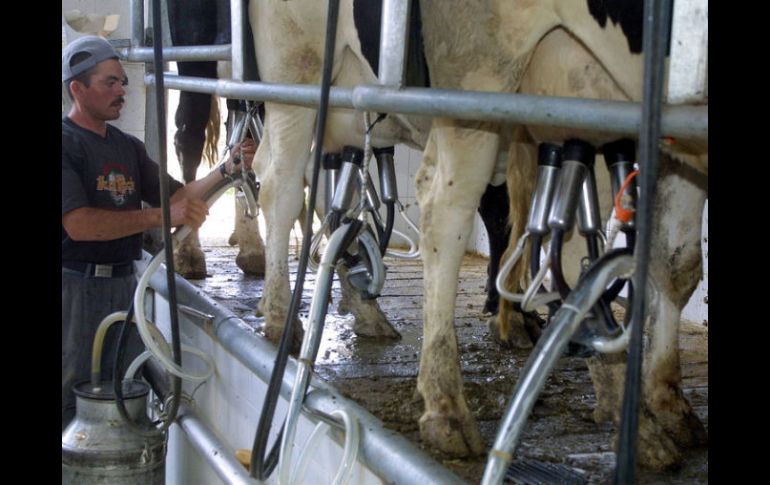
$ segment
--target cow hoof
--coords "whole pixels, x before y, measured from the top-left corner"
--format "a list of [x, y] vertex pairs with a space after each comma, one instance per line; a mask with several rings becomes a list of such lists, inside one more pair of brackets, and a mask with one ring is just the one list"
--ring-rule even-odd
[[387, 318], [374, 300], [364, 301], [358, 308], [351, 309], [354, 317], [353, 331], [357, 336], [378, 339], [401, 339], [400, 333], [394, 329], [392, 325], [388, 322]]
[[645, 412], [639, 416], [639, 428], [637, 457], [640, 465], [647, 469], [657, 471], [667, 471], [677, 467], [681, 464], [682, 458], [681, 452], [672, 438]]
[[[300, 322], [295, 319], [292, 335], [292, 340], [289, 350], [291, 355], [299, 355], [304, 334], [304, 331]], [[263, 329], [266, 338], [277, 346], [279, 345], [284, 329], [283, 325], [266, 325]]]
[[182, 245], [179, 250], [174, 253], [174, 263], [176, 272], [185, 278], [190, 279], [204, 279], [207, 275], [207, 271], [204, 253], [199, 248], [186, 245]]
[[229, 245], [231, 246], [235, 246], [239, 243], [237, 235], [235, 231], [233, 231], [229, 237], [228, 242]]
[[236, 258], [236, 265], [246, 274], [254, 276], [265, 276], [265, 257], [264, 252], [250, 252], [240, 251]]
[[507, 325], [501, 325], [499, 319], [499, 314], [491, 317], [487, 320], [488, 329], [493, 340], [502, 347], [508, 349], [531, 349], [533, 346], [533, 342], [524, 327], [520, 322], [513, 322]]
[[482, 310], [482, 314], [488, 314], [497, 315], [499, 308], [499, 297], [493, 299], [487, 296]]
[[341, 298], [338, 303], [337, 306], [337, 312], [340, 316], [344, 316], [350, 314], [350, 308], [348, 304], [347, 303], [345, 298]]
[[[684, 397], [680, 397], [680, 404], [676, 406], [672, 406], [671, 401], [667, 402], [666, 409], [653, 409], [647, 408], [655, 418], [656, 422], [674, 441], [678, 446], [683, 448], [708, 444], [708, 435], [704, 426], [692, 410], [689, 404], [684, 399]], [[677, 409], [673, 412], [671, 408]]]
[[678, 424], [676, 428], [668, 431], [675, 441], [681, 446], [691, 447], [704, 445], [708, 445], [708, 434], [704, 426], [698, 417], [692, 412], [688, 412]]
[[426, 442], [432, 447], [452, 457], [468, 457], [482, 455], [485, 451], [484, 443], [473, 418], [464, 422], [459, 419], [431, 413], [426, 413], [419, 420], [420, 433], [422, 440]]

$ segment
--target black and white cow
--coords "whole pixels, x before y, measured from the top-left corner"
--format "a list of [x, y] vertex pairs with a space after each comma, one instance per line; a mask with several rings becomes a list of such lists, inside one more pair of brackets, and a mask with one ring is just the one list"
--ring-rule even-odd
[[[433, 118], [429, 136], [424, 120], [392, 114], [374, 133], [374, 146], [386, 146], [398, 141], [425, 148], [423, 164], [416, 178], [421, 215], [421, 251], [425, 266], [424, 336], [418, 384], [426, 409], [420, 420], [421, 436], [431, 445], [453, 455], [482, 454], [485, 446], [464, 397], [453, 320], [459, 270], [475, 212], [493, 174], [500, 153], [506, 153], [518, 179], [509, 181], [512, 221], [525, 218], [534, 175], [534, 165], [526, 163], [527, 145], [521, 136], [557, 142], [574, 133], [532, 130], [524, 136], [504, 124]], [[614, 88], [606, 94], [566, 57], [550, 63], [558, 83], [552, 87], [536, 67], [525, 85], [529, 92], [640, 100], [642, 71], [639, 38], [634, 35], [642, 3], [583, 0], [421, 0], [420, 9], [432, 87], [517, 93], [540, 44], [549, 57], [559, 50], [545, 43], [551, 31], [568, 32], [575, 44], [590, 56], [598, 74]], [[653, 315], [650, 351], [645, 372], [645, 410], [641, 430], [643, 462], [662, 467], [677, 461], [677, 446], [696, 440], [701, 429], [680, 391], [675, 338], [679, 312], [697, 279], [700, 210], [705, 196], [702, 184], [684, 175], [689, 166], [672, 162], [663, 169], [657, 197], [685, 197], [677, 214], [662, 211], [669, 206], [658, 200], [659, 213], [689, 221], [690, 229], [671, 235], [656, 227], [653, 254], [659, 256], [651, 272], [664, 302]], [[258, 151], [255, 164], [262, 180], [261, 201], [267, 224], [267, 276], [261, 308], [265, 315], [268, 335], [279, 336], [289, 302], [288, 263], [289, 227], [301, 208], [303, 180], [317, 110], [267, 102], [265, 138]], [[251, 0], [249, 12], [261, 78], [267, 82], [317, 84], [320, 79], [327, 2], [304, 0]], [[376, 77], [366, 60], [355, 26], [357, 1], [341, 0], [333, 73], [334, 85], [348, 87], [376, 82]], [[347, 144], [359, 145], [364, 133], [361, 115], [348, 110], [331, 109], [324, 149], [330, 152]], [[621, 363], [593, 369], [600, 401], [596, 417], [615, 415]], [[388, 334], [390, 328], [378, 308], [372, 306], [374, 324], [358, 333]], [[588, 81], [598, 91], [579, 90], [579, 83]], [[513, 224], [512, 239], [518, 238], [524, 224]], [[582, 136], [596, 144], [607, 140], [599, 135]], [[504, 340], [510, 331], [503, 322], [499, 332]], [[357, 316], [357, 325], [368, 319]]]
[[[447, 88], [601, 98], [640, 101], [642, 84], [641, 15], [643, 2], [563, 0], [492, 0], [474, 3], [458, 0], [422, 0], [424, 38], [432, 85]], [[418, 386], [427, 407], [420, 421], [422, 437], [446, 451], [459, 454], [482, 452], [484, 447], [473, 418], [465, 403], [452, 323], [459, 265], [472, 212], [491, 176], [497, 152], [514, 137], [505, 126], [493, 123], [460, 121], [435, 118], [417, 181], [418, 197], [422, 212], [422, 249], [425, 266], [425, 333]], [[704, 431], [681, 392], [677, 337], [679, 314], [700, 277], [700, 217], [705, 198], [705, 175], [697, 169], [707, 167], [707, 146], [692, 150], [698, 144], [682, 144], [689, 149], [688, 156], [664, 157], [654, 203], [656, 215], [650, 273], [656, 288], [657, 303], [650, 308], [644, 379], [644, 404], [640, 419], [640, 460], [645, 465], [660, 468], [675, 464], [680, 459], [679, 448], [705, 439]], [[514, 142], [510, 144], [509, 188], [511, 192], [512, 242], [521, 234], [534, 178], [533, 150]], [[625, 359], [618, 355], [591, 361], [591, 370], [599, 402], [595, 415], [599, 420], [618, 416]], [[537, 141], [561, 142], [576, 135], [598, 146], [612, 139], [605, 134], [529, 127], [530, 136]]]
[[[266, 106], [265, 137], [255, 159], [255, 166], [262, 182], [260, 202], [266, 222], [266, 282], [259, 308], [266, 318], [266, 334], [275, 341], [282, 332], [289, 300], [288, 259], [288, 241], [290, 228], [302, 205], [302, 187], [316, 120], [316, 109], [267, 102]], [[291, 2], [251, 1], [249, 13], [254, 39], [260, 78], [266, 82], [312, 84], [319, 82], [321, 73], [326, 9], [326, 3], [300, 0]], [[380, 2], [342, 0], [341, 5], [332, 79], [335, 86], [347, 87], [377, 82], [376, 69], [378, 57]], [[385, 147], [403, 143], [415, 148], [424, 148], [430, 120], [426, 118], [390, 115], [373, 130], [372, 146]], [[344, 306], [355, 316], [354, 331], [359, 335], [377, 337], [394, 337], [398, 335], [374, 301], [360, 299], [356, 291], [350, 291], [342, 277]], [[347, 109], [330, 109], [323, 149], [328, 152], [340, 151], [344, 145], [361, 146], [364, 138], [363, 115]], [[507, 206], [503, 175], [489, 192], [482, 206], [482, 216], [489, 230], [494, 262], [498, 261], [507, 243], [505, 224]], [[493, 283], [497, 267], [491, 267], [490, 296], [485, 306], [488, 311], [496, 312], [497, 298]], [[413, 18], [416, 23], [421, 19], [417, 12]]]

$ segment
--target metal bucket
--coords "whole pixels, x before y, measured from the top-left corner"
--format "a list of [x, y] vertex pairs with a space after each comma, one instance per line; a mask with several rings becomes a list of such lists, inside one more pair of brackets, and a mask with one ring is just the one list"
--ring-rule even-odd
[[[96, 388], [89, 382], [82, 382], [74, 386], [76, 397], [76, 416], [62, 434], [62, 484], [108, 484], [115, 485], [146, 484], [159, 485], [165, 482], [165, 442], [162, 434], [150, 437], [141, 436], [130, 429], [118, 411], [111, 383], [104, 383]], [[149, 386], [141, 380], [123, 384], [124, 403], [128, 414], [136, 424], [149, 431], [151, 424], [145, 412]]]

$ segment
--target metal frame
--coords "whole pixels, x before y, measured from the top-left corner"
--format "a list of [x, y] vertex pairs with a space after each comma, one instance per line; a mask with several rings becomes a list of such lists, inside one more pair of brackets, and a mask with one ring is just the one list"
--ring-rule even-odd
[[[342, 408], [358, 421], [361, 434], [361, 444], [360, 455], [367, 467], [387, 483], [410, 484], [440, 483], [445, 484], [465, 484], [466, 482], [422, 451], [397, 432], [384, 428], [382, 422], [356, 403], [340, 395], [334, 388], [317, 378], [312, 378], [309, 390], [305, 400], [306, 408], [329, 415], [333, 410]], [[265, 382], [269, 382], [277, 352], [276, 348], [262, 337], [257, 336], [248, 324], [217, 303], [183, 278], [176, 276], [177, 301], [182, 305], [187, 305], [213, 316], [211, 323], [203, 322], [198, 319], [180, 315], [186, 323], [198, 326], [259, 378]], [[207, 449], [218, 449], [224, 446], [220, 441], [210, 439], [211, 433], [186, 433], [190, 440], [201, 440], [194, 446], [217, 472], [231, 467], [227, 462], [221, 462], [220, 454], [206, 453]], [[295, 359], [289, 359], [279, 393], [286, 401], [290, 399], [298, 366]], [[150, 285], [160, 297], [168, 299], [167, 282], [163, 271], [157, 271], [150, 279]], [[142, 270], [149, 260], [147, 256], [139, 265]]]
[[[635, 102], [609, 101], [574, 98], [427, 88], [399, 88], [400, 80], [394, 85], [392, 81], [399, 78], [397, 65], [404, 59], [395, 54], [382, 82], [389, 85], [362, 85], [351, 88], [331, 87], [329, 106], [357, 110], [446, 117], [464, 119], [592, 129], [621, 134], [638, 134], [642, 121], [642, 104]], [[320, 87], [316, 85], [286, 84], [201, 79], [164, 73], [165, 88], [213, 94], [226, 97], [311, 106], [318, 106], [320, 98]], [[701, 141], [708, 139], [708, 106], [662, 105], [661, 110], [661, 135]], [[164, 60], [230, 60], [243, 55], [243, 47], [220, 46], [163, 47]], [[127, 49], [119, 49], [120, 54], [127, 60], [143, 61], [151, 57], [151, 49], [134, 45]], [[144, 82], [149, 86], [155, 84], [155, 75], [147, 75]], [[236, 65], [243, 66], [242, 56], [239, 61], [233, 61], [234, 71]], [[243, 36], [236, 36], [237, 29], [233, 29], [233, 39]], [[398, 3], [409, 4], [404, 0], [392, 0]], [[400, 12], [408, 13], [408, 9], [396, 9]], [[383, 38], [383, 44], [393, 45]], [[141, 0], [131, 0], [140, 4]], [[233, 56], [227, 54], [232, 49]]]

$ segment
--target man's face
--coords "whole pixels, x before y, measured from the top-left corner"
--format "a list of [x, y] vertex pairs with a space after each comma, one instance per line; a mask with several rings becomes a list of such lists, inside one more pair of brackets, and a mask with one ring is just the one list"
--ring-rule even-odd
[[104, 121], [117, 119], [120, 115], [120, 111], [124, 103], [125, 88], [123, 84], [127, 82], [126, 74], [119, 61], [114, 59], [110, 59], [97, 64], [90, 78], [90, 86], [81, 85], [82, 89], [82, 94], [79, 99], [82, 110], [93, 118]]

